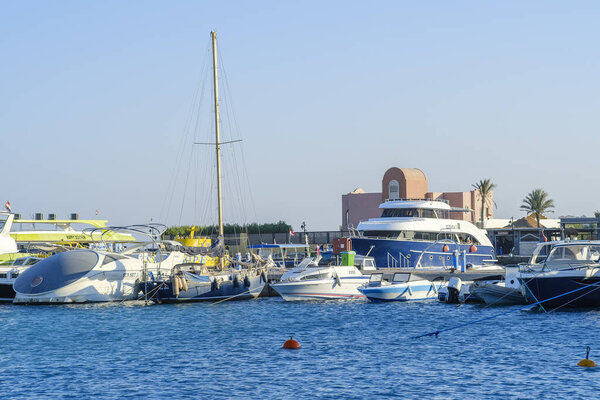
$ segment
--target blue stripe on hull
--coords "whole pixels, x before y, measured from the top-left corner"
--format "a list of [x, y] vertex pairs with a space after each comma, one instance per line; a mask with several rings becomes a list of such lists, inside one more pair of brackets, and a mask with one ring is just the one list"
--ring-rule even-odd
[[[409, 257], [409, 263], [408, 267], [414, 268], [421, 252], [428, 250], [421, 258], [421, 266], [426, 267], [450, 267], [454, 265], [453, 252], [457, 246], [453, 244], [448, 244], [450, 251], [445, 253], [445, 256], [441, 254], [429, 254], [432, 253], [444, 253], [443, 250], [444, 243], [439, 243], [433, 244], [430, 242], [387, 239], [352, 238], [352, 248], [357, 254], [364, 255], [368, 254], [374, 258], [378, 268], [393, 267], [392, 265], [388, 265], [388, 253], [397, 260], [400, 260], [399, 254], [405, 257]], [[484, 260], [491, 260], [495, 258], [494, 250], [492, 246], [477, 246], [477, 252], [473, 253], [469, 252], [471, 245], [463, 244], [459, 246], [461, 251], [466, 251], [467, 260], [467, 264], [482, 264]]]

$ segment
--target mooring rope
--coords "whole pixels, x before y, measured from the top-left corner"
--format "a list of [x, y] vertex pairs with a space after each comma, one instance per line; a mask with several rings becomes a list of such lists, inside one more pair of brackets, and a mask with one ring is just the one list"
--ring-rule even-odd
[[437, 337], [440, 333], [445, 332], [481, 322], [524, 309], [524, 308], [533, 306], [547, 302], [564, 296], [570, 294], [580, 291], [593, 286], [600, 286], [600, 282], [599, 282], [584, 286], [556, 296], [552, 297], [548, 299], [525, 305], [516, 309], [509, 310], [501, 313], [471, 321], [464, 323], [451, 327], [439, 330], [416, 336], [413, 336], [413, 339], [430, 336], [435, 336]]

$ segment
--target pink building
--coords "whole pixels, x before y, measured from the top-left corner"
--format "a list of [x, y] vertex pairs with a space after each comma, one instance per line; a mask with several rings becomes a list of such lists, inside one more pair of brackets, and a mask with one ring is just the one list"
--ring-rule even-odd
[[[380, 217], [379, 205], [387, 200], [406, 199], [422, 199], [447, 200], [452, 207], [473, 210], [472, 212], [454, 212], [449, 214], [451, 218], [475, 222], [479, 222], [481, 218], [481, 198], [477, 191], [459, 192], [429, 192], [426, 176], [421, 169], [392, 167], [386, 171], [382, 179], [382, 192], [376, 193], [366, 193], [360, 188], [342, 196], [342, 227], [344, 231], [351, 227], [357, 227], [359, 222], [370, 218]], [[493, 208], [487, 205], [493, 204], [493, 193], [489, 198], [485, 208], [484, 219], [493, 218]]]

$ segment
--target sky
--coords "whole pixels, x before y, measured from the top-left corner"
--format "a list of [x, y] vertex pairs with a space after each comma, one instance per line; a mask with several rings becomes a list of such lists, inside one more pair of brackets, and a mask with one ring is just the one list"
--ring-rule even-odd
[[216, 223], [214, 156], [211, 146], [192, 143], [213, 141], [210, 101], [209, 92], [210, 30], [217, 31], [222, 89], [222, 140], [244, 140], [223, 146], [224, 220], [230, 223], [287, 221], [297, 231], [304, 220], [308, 230], [337, 230], [342, 223], [341, 196], [360, 186], [368, 192], [380, 192], [383, 173], [392, 166], [422, 169], [428, 178], [430, 191], [468, 191], [475, 182], [489, 177], [495, 184], [496, 218], [523, 217], [519, 208], [527, 192], [542, 187], [556, 203], [555, 212], [549, 217], [591, 215], [600, 208], [598, 111], [600, 107], [600, 55], [598, 51], [600, 2], [518, 1], [489, 2], [471, 1], [221, 1], [0, 1], [0, 163], [3, 179], [0, 201], [10, 200], [14, 211], [30, 217], [34, 212], [57, 213], [60, 218], [77, 211], [81, 218], [104, 217], [114, 224], [161, 222], [168, 225]]

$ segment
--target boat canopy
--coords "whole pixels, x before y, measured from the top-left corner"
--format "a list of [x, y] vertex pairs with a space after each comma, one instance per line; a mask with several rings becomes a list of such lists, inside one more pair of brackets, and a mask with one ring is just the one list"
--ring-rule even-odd
[[87, 250], [74, 250], [57, 254], [42, 260], [38, 262], [23, 272], [14, 283], [14, 288], [16, 292], [24, 294], [36, 294], [48, 292], [65, 286], [81, 278], [94, 268], [98, 262], [100, 256], [95, 251]]

